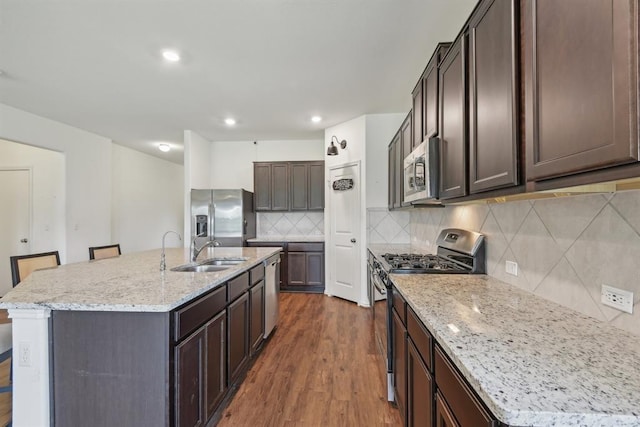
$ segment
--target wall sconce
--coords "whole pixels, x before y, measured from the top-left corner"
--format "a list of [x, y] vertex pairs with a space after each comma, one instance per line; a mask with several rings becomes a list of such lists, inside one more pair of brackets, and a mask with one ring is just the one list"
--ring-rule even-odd
[[337, 137], [334, 135], [332, 137], [330, 145], [327, 150], [327, 155], [329, 156], [333, 156], [338, 155], [338, 147], [333, 143], [335, 139], [335, 143], [339, 144], [342, 149], [346, 148], [347, 144], [346, 140], [339, 141]]

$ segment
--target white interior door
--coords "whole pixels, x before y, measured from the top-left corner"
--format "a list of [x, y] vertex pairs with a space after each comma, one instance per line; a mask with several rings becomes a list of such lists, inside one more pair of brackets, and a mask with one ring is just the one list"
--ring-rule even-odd
[[330, 293], [335, 296], [355, 302], [359, 301], [361, 292], [360, 231], [360, 169], [359, 164], [353, 164], [330, 169], [330, 210], [329, 215], [331, 240], [330, 249]]
[[0, 169], [0, 295], [5, 295], [12, 287], [11, 274], [9, 256], [28, 254], [30, 250], [31, 226], [31, 200], [30, 171], [26, 169], [16, 169], [12, 170]]

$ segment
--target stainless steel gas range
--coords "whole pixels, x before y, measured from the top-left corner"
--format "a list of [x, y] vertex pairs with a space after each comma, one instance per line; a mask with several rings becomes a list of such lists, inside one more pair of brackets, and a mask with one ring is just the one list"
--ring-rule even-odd
[[370, 256], [368, 261], [369, 277], [369, 294], [373, 311], [374, 327], [376, 340], [385, 360], [387, 371], [387, 397], [389, 401], [395, 401], [393, 382], [393, 356], [392, 311], [393, 290], [391, 282], [388, 277], [389, 274], [484, 274], [486, 270], [486, 259], [485, 240], [483, 235], [472, 231], [451, 228], [442, 230], [437, 240], [437, 254], [416, 254], [412, 253], [400, 254], [387, 253], [378, 258]]

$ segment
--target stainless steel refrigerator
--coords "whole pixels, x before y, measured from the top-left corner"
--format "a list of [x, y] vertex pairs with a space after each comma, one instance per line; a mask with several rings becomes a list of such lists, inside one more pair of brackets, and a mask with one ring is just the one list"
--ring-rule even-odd
[[219, 242], [220, 246], [237, 247], [246, 245], [246, 240], [256, 236], [256, 222], [253, 204], [253, 193], [242, 189], [224, 190], [210, 190], [191, 189], [191, 239], [197, 236], [196, 243], [199, 248], [205, 241], [214, 240]]

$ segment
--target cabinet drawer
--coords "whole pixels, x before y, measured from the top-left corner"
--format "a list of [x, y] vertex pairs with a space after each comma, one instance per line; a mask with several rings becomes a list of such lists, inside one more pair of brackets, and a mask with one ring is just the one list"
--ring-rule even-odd
[[406, 304], [404, 298], [400, 294], [398, 290], [394, 286], [392, 293], [392, 300], [393, 306], [397, 313], [403, 324], [406, 325]]
[[249, 288], [249, 272], [245, 272], [239, 276], [227, 282], [228, 294], [228, 301], [230, 302], [234, 300], [243, 293]]
[[297, 242], [293, 243], [288, 243], [288, 251], [293, 252], [324, 252], [324, 242], [312, 242], [314, 243], [309, 242], [307, 243]]
[[254, 285], [263, 279], [264, 277], [265, 271], [264, 266], [262, 263], [257, 266], [253, 267], [250, 271], [250, 281], [252, 287]]
[[286, 250], [286, 242], [274, 241], [250, 241], [252, 242], [247, 242], [247, 246], [250, 247], [282, 247], [284, 251], [285, 248]]
[[175, 326], [174, 335], [174, 340], [177, 342], [196, 329], [220, 311], [224, 309], [226, 305], [226, 287], [224, 284], [209, 294], [186, 306], [178, 310], [174, 314], [174, 322]]
[[483, 407], [467, 384], [447, 358], [439, 347], [436, 347], [435, 354], [435, 378], [438, 389], [455, 415], [460, 427], [493, 426], [494, 424], [490, 415]]
[[430, 333], [425, 328], [414, 312], [411, 307], [407, 307], [407, 327], [409, 335], [417, 350], [429, 371], [433, 373], [432, 350], [432, 338]]

